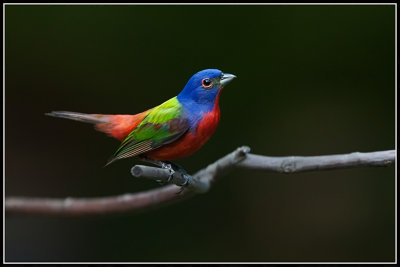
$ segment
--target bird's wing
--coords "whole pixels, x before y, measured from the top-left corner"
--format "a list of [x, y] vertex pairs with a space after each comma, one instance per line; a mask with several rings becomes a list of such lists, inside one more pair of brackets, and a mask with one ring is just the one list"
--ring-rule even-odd
[[140, 123], [123, 141], [112, 158], [111, 158], [107, 164], [109, 164], [119, 159], [136, 156], [155, 149], [163, 145], [168, 144], [176, 140], [186, 132], [190, 128], [190, 123], [184, 112], [183, 107], [175, 97], [149, 111], [149, 113]]

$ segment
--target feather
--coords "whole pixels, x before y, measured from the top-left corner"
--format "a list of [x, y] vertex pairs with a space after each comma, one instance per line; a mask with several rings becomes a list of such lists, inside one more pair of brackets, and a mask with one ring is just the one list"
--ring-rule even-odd
[[109, 161], [107, 165], [119, 159], [136, 156], [140, 155], [153, 150], [170, 143], [176, 140], [185, 133], [187, 132], [190, 127], [190, 122], [184, 113], [181, 105], [175, 97], [152, 109], [148, 114], [139, 124], [123, 141], [113, 156]]
[[51, 116], [53, 117], [64, 118], [78, 121], [83, 122], [95, 124], [102, 123], [106, 123], [110, 120], [109, 119], [107, 115], [95, 114], [87, 114], [75, 112], [63, 111], [53, 111], [49, 113], [45, 113], [45, 115]]
[[124, 140], [128, 135], [146, 116], [151, 110], [146, 110], [146, 111], [133, 115], [117, 115], [89, 114], [73, 112], [65, 111], [53, 111], [49, 113], [45, 113], [46, 115], [54, 117], [69, 119], [77, 121], [95, 124], [95, 129], [102, 132], [106, 133], [110, 136], [120, 140]]
[[124, 139], [112, 158], [108, 161], [107, 165], [119, 159], [137, 156], [153, 150], [170, 143], [176, 140], [190, 129], [190, 123], [183, 111], [182, 106], [176, 98], [176, 96], [151, 110], [147, 115], [128, 136]]

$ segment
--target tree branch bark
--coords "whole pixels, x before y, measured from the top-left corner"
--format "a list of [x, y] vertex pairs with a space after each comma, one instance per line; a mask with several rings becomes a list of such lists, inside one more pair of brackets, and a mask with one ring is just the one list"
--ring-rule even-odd
[[[327, 170], [357, 167], [376, 166], [391, 166], [395, 161], [396, 151], [392, 150], [366, 153], [357, 152], [348, 154], [321, 156], [308, 156], [272, 157], [249, 154], [249, 147], [243, 146], [199, 171], [189, 178], [190, 182], [186, 189], [180, 194], [178, 185], [182, 185], [186, 179], [178, 171], [172, 176], [171, 185], [147, 191], [117, 196], [94, 198], [73, 198], [69, 197], [65, 199], [10, 197], [6, 197], [5, 209], [8, 214], [37, 214], [56, 215], [79, 216], [134, 211], [158, 207], [164, 204], [184, 199], [198, 193], [203, 193], [208, 191], [214, 182], [235, 167], [290, 174], [299, 172]], [[136, 165], [131, 170], [132, 176], [164, 181], [169, 178], [170, 174], [169, 170], [141, 165]]]

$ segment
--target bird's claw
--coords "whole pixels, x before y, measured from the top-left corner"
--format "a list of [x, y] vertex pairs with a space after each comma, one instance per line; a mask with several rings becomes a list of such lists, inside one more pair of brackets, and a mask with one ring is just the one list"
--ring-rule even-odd
[[166, 182], [164, 183], [167, 184], [170, 182], [171, 182], [172, 179], [174, 174], [175, 174], [175, 170], [173, 169], [171, 164], [162, 162], [161, 166], [164, 170], [165, 169], [169, 170], [170, 174]]
[[178, 194], [182, 193], [187, 186], [191, 183], [192, 179], [192, 177], [188, 174], [187, 173], [185, 169], [184, 169], [179, 165], [173, 162], [167, 161], [166, 162], [153, 160], [142, 157], [142, 160], [149, 162], [158, 166], [164, 169], [165, 169], [169, 170], [170, 174], [167, 180], [165, 181], [159, 180], [155, 180], [159, 183], [163, 185], [171, 182], [175, 173], [178, 172], [181, 174], [185, 181], [184, 182], [181, 186], [179, 191], [176, 193]]
[[191, 176], [189, 175], [185, 172], [184, 174], [183, 172], [183, 176], [185, 179], [185, 181], [181, 186], [179, 190], [176, 194], [178, 194], [178, 195], [182, 193], [186, 187], [190, 184], [191, 180]]

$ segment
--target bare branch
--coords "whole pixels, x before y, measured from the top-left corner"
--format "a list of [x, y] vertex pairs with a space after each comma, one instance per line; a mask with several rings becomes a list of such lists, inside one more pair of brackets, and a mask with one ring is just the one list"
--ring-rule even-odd
[[[250, 148], [246, 146], [243, 146], [238, 148], [233, 152], [227, 155], [206, 167], [206, 168], [201, 170], [189, 178], [190, 180], [188, 188], [193, 190], [197, 193], [203, 193], [208, 191], [212, 182], [214, 182], [215, 178], [220, 176], [237, 165], [239, 162], [244, 160], [248, 154]], [[160, 180], [164, 182], [168, 180], [170, 176], [170, 172], [166, 169], [152, 167], [141, 165], [135, 165], [131, 170], [132, 175], [139, 178], [145, 178], [155, 180]], [[175, 172], [172, 177], [171, 183], [181, 186], [186, 180], [180, 172]]]
[[[395, 162], [395, 150], [364, 153], [356, 152], [348, 154], [344, 154], [321, 156], [300, 156], [278, 157], [272, 157], [250, 154], [248, 147], [241, 147], [234, 152], [217, 161], [194, 175], [192, 179], [194, 183], [190, 184], [189, 188], [202, 192], [206, 192], [209, 188], [209, 183], [221, 174], [215, 172], [235, 166], [243, 168], [274, 172], [284, 173], [288, 174], [293, 173], [309, 171], [315, 171], [347, 168], [372, 166], [376, 167], [383, 166], [388, 166]], [[170, 174], [168, 170], [164, 169], [140, 165], [135, 165], [132, 169], [133, 176], [143, 178], [165, 181], [169, 178]], [[179, 173], [175, 173], [171, 182], [177, 185], [182, 185], [184, 179]], [[242, 159], [242, 155], [246, 158]], [[240, 151], [242, 154], [238, 154]]]
[[186, 197], [190, 195], [192, 191], [187, 190], [178, 196], [176, 193], [180, 188], [174, 185], [170, 185], [164, 187], [143, 192], [131, 194], [126, 194], [117, 196], [93, 198], [73, 198], [69, 197], [65, 199], [41, 198], [9, 197], [6, 198], [6, 212], [14, 214], [37, 214], [58, 215], [77, 216], [86, 215], [105, 214], [153, 208], [165, 203], [178, 199]]
[[370, 152], [366, 153], [356, 152], [348, 154], [344, 154], [321, 156], [300, 156], [278, 157], [270, 157], [251, 154], [248, 154], [246, 159], [237, 165], [244, 168], [284, 173], [292, 173], [310, 171], [328, 170], [335, 169], [358, 167], [365, 167], [369, 166], [380, 167], [388, 166], [394, 163], [396, 154], [394, 150], [386, 150], [388, 151]]
[[[20, 214], [36, 214], [59, 215], [75, 216], [82, 215], [109, 214], [109, 213], [124, 212], [146, 209], [159, 206], [162, 204], [183, 199], [190, 196], [195, 192], [204, 192], [209, 189], [211, 180], [217, 175], [220, 175], [224, 171], [246, 157], [246, 153], [249, 151], [249, 147], [241, 147], [210, 165], [205, 169], [200, 171], [193, 176], [193, 180], [188, 187], [188, 189], [194, 188], [197, 190], [184, 190], [181, 194], [177, 194], [180, 188], [175, 185], [170, 185], [155, 189], [143, 192], [110, 197], [90, 198], [70, 198], [62, 199], [40, 198], [7, 197], [5, 206], [7, 213]], [[152, 174], [157, 176], [154, 180], [161, 179], [164, 174], [164, 179], [169, 178], [169, 171], [167, 170], [145, 166], [141, 166], [140, 170], [144, 176], [148, 175], [148, 170], [152, 171]], [[173, 181], [178, 184], [179, 178], [174, 176]], [[132, 170], [133, 174], [140, 173], [138, 170]]]
[[[40, 198], [6, 197], [6, 212], [16, 214], [32, 214], [65, 215], [72, 216], [102, 214], [140, 210], [157, 207], [163, 204], [184, 199], [197, 193], [207, 192], [215, 180], [235, 167], [285, 173], [292, 173], [356, 167], [377, 166], [388, 166], [394, 163], [396, 154], [394, 150], [365, 153], [356, 152], [350, 154], [304, 157], [300, 156], [282, 157], [271, 157], [249, 154], [250, 149], [246, 147], [240, 147], [231, 153], [202, 169], [190, 177], [190, 183], [187, 190], [178, 195], [179, 188], [177, 185], [182, 185], [185, 179], [178, 171], [172, 176], [172, 181], [175, 185], [170, 185], [148, 191], [117, 196], [94, 198], [70, 198], [62, 199]], [[164, 181], [169, 178], [169, 170], [140, 165], [136, 165], [131, 169], [132, 176]]]

